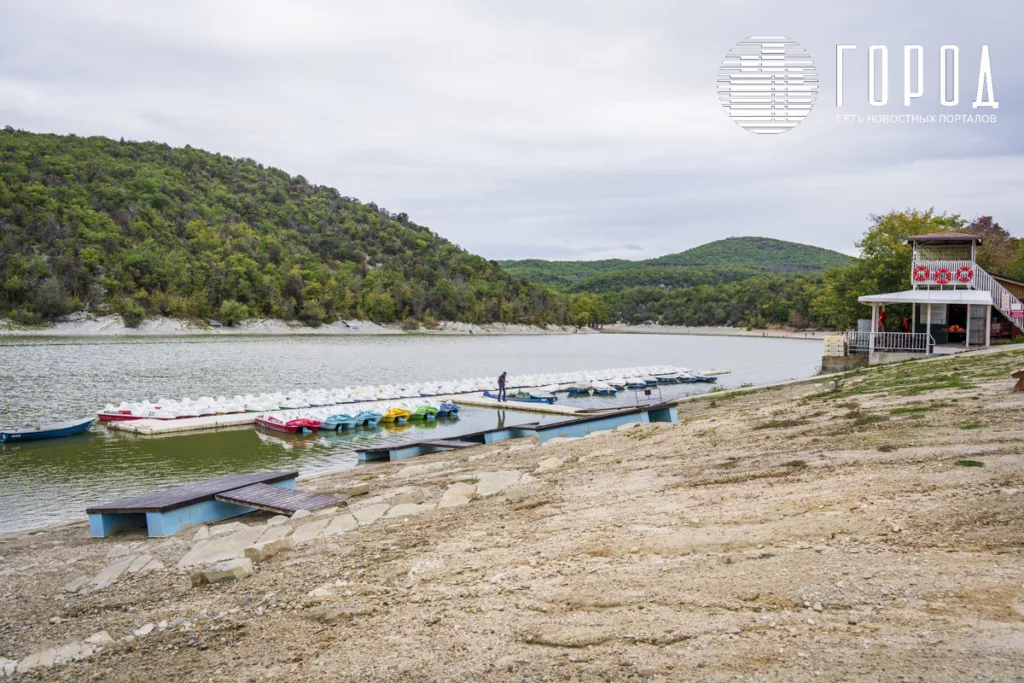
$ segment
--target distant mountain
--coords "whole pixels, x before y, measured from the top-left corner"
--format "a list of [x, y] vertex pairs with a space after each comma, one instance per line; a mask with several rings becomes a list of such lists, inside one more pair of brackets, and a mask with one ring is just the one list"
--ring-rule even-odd
[[678, 253], [641, 261], [617, 259], [590, 261], [546, 261], [542, 260], [498, 261], [505, 270], [516, 277], [570, 291], [608, 291], [617, 287], [652, 286], [668, 288], [742, 279], [772, 271], [784, 273], [816, 273], [832, 267], [848, 265], [854, 259], [841, 253], [818, 247], [764, 237], [737, 237], [718, 240]]
[[729, 267], [742, 266], [788, 272], [817, 272], [832, 267], [848, 265], [853, 259], [845, 254], [814, 246], [764, 237], [735, 237], [715, 241], [682, 252], [644, 261], [645, 265], [666, 266], [722, 266]]

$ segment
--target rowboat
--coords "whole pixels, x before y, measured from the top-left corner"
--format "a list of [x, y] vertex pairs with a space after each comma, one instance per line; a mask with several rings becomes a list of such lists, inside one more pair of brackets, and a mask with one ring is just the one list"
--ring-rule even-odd
[[270, 415], [259, 415], [256, 419], [256, 424], [267, 429], [288, 433], [303, 433], [307, 431], [313, 432], [317, 432], [322, 424], [319, 421], [308, 418], [297, 418], [286, 420]]
[[[507, 402], [545, 403], [552, 404], [556, 398], [554, 396], [546, 397], [540, 396], [538, 397], [514, 395], [506, 398]], [[498, 395], [485, 390], [482, 396], [489, 398], [498, 399]]]
[[97, 415], [101, 422], [116, 421], [126, 421], [143, 419], [143, 416], [133, 414], [131, 410], [127, 409], [112, 409], [112, 410], [99, 411]]
[[87, 431], [94, 421], [93, 417], [88, 419], [43, 425], [32, 429], [4, 431], [0, 431], [0, 443], [7, 442], [48, 439], [70, 436]]
[[553, 392], [543, 389], [527, 389], [523, 388], [518, 390], [516, 393], [516, 398], [525, 398], [537, 400], [538, 399], [550, 404], [553, 404], [557, 399]]

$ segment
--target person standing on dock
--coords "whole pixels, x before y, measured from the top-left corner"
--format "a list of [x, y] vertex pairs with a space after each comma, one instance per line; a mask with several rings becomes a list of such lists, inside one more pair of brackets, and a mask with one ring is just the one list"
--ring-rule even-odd
[[507, 372], [503, 371], [498, 378], [498, 400], [499, 402], [503, 401], [507, 402], [506, 387], [506, 380]]

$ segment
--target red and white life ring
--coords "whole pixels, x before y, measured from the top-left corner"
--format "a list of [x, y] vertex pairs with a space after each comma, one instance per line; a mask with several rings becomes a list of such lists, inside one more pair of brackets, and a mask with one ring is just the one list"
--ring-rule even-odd
[[931, 273], [928, 267], [924, 265], [917, 265], [913, 270], [913, 277], [915, 281], [922, 282], [926, 281], [929, 277]]
[[952, 275], [949, 269], [944, 267], [936, 269], [934, 276], [934, 281], [940, 285], [945, 285], [950, 283], [952, 279]]
[[974, 274], [973, 268], [965, 265], [958, 268], [955, 275], [957, 280], [962, 283], [967, 283], [973, 280]]

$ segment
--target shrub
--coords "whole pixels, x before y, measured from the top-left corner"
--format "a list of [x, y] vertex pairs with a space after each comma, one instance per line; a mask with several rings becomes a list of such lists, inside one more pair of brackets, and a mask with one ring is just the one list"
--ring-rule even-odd
[[32, 308], [44, 319], [53, 319], [69, 314], [77, 308], [75, 300], [66, 292], [60, 282], [55, 277], [50, 277], [39, 286], [32, 300]]
[[138, 328], [146, 316], [146, 311], [141, 305], [131, 300], [124, 300], [119, 307], [119, 313], [125, 326], [129, 328]]
[[247, 306], [239, 302], [232, 300], [224, 300], [219, 309], [219, 317], [221, 321], [230, 327], [238, 324], [249, 316], [249, 310]]
[[403, 322], [401, 326], [403, 330], [410, 331], [415, 331], [420, 328], [420, 324], [417, 320], [410, 319]]
[[323, 308], [316, 302], [311, 300], [305, 302], [299, 315], [299, 319], [306, 324], [312, 327], [319, 327], [324, 321], [326, 314]]

